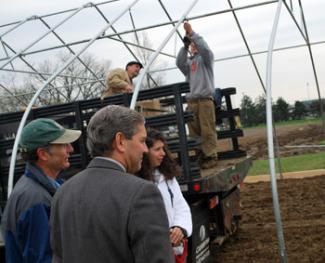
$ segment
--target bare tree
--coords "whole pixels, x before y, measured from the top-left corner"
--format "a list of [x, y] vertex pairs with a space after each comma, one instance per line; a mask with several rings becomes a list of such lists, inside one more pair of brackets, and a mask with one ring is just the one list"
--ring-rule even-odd
[[[100, 96], [104, 88], [105, 78], [110, 65], [110, 61], [99, 62], [92, 56], [86, 53], [81, 59], [82, 63], [78, 60], [74, 60], [67, 68], [46, 87], [37, 100], [35, 106], [59, 104], [77, 100], [95, 98]], [[30, 74], [24, 78], [20, 78], [17, 73], [8, 73], [0, 75], [0, 93], [1, 99], [0, 108], [0, 112], [6, 112], [15, 111], [27, 106], [34, 94], [36, 90], [43, 86], [46, 81], [55, 71], [69, 60], [71, 55], [64, 53], [59, 53], [55, 60], [44, 60], [35, 67], [40, 74]]]
[[[162, 72], [157, 72], [153, 73], [150, 73], [150, 75], [147, 75], [147, 81], [146, 83], [142, 83], [142, 89], [147, 89], [158, 86], [162, 85], [164, 81], [165, 74]], [[153, 52], [147, 49], [141, 48], [142, 47], [137, 47], [135, 52], [139, 59], [141, 63], [145, 65], [149, 62], [150, 56], [151, 56]], [[135, 38], [135, 42], [140, 46], [152, 49], [152, 44], [149, 38], [147, 33], [143, 31], [140, 35], [136, 35]], [[165, 67], [166, 67], [166, 63], [160, 61], [156, 59], [152, 64], [150, 68], [151, 71], [156, 71]]]
[[[89, 54], [86, 54], [82, 57], [83, 65], [78, 60], [74, 60], [61, 74], [62, 75], [54, 79], [47, 88], [47, 91], [42, 94], [43, 101], [46, 101], [46, 105], [69, 102], [82, 99], [99, 98], [104, 88], [105, 78], [111, 62], [107, 61], [101, 63], [99, 62]], [[56, 61], [44, 60], [39, 66], [39, 72], [51, 73], [55, 72], [58, 68], [69, 60], [71, 55], [64, 53], [59, 53]], [[26, 87], [30, 86], [32, 89], [40, 86], [44, 81], [44, 77], [40, 75], [31, 75], [29, 80], [26, 83]]]
[[0, 113], [6, 112], [10, 112], [20, 110], [21, 107], [26, 107], [33, 96], [34, 90], [30, 89], [30, 87], [24, 87], [24, 84], [20, 81], [15, 73], [6, 72], [5, 74], [0, 74], [0, 102], [1, 100], [0, 107]]

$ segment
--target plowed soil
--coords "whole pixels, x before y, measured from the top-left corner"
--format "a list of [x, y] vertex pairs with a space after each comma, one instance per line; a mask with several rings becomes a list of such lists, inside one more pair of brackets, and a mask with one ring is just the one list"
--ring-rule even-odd
[[[324, 152], [324, 148], [286, 148], [286, 146], [309, 145], [317, 145], [320, 141], [324, 140], [324, 136], [322, 132], [322, 125], [312, 124], [300, 126], [299, 125], [285, 126], [280, 126], [275, 129], [276, 138], [274, 141], [275, 146], [279, 145], [280, 155], [282, 157], [311, 153], [314, 153], [322, 151]], [[260, 128], [256, 129], [246, 129], [244, 133], [245, 137], [239, 138], [239, 141], [241, 148], [246, 150], [251, 157], [252, 155], [254, 159], [266, 159], [268, 154], [267, 149], [267, 140], [266, 133], [267, 133], [265, 128]]]
[[[277, 181], [278, 191], [286, 250], [288, 262], [325, 262], [325, 175], [310, 178], [298, 179], [286, 179]], [[236, 262], [280, 262], [279, 246], [277, 238], [276, 226], [273, 211], [272, 195], [270, 182], [261, 182], [252, 184], [244, 184], [241, 190], [242, 214], [242, 218], [238, 232], [227, 241], [221, 247], [214, 245], [212, 249], [214, 259], [210, 262], [224, 262], [229, 263]]]
[[[320, 176], [297, 179], [289, 179], [277, 180], [279, 198], [285, 244], [288, 262], [325, 262], [325, 174]], [[217, 245], [212, 246], [212, 257], [211, 262], [224, 262], [228, 263], [237, 262], [281, 262], [273, 206], [271, 186], [270, 182], [260, 182], [256, 183], [245, 183], [241, 189], [242, 219], [237, 233], [226, 241], [221, 247]], [[289, 149], [283, 148], [284, 145], [318, 144], [322, 138], [320, 125], [308, 125], [301, 127], [282, 127], [277, 132], [282, 156], [286, 156], [323, 151], [325, 150], [309, 148], [297, 149], [293, 148]], [[267, 153], [265, 129], [250, 130], [245, 138], [239, 143], [256, 159], [265, 159]]]

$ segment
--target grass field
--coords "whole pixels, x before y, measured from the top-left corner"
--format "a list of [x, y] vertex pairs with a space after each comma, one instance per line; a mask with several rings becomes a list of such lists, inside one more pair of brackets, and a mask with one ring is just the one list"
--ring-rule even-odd
[[[315, 154], [302, 155], [289, 157], [281, 158], [281, 165], [283, 173], [288, 172], [301, 171], [308, 170], [325, 169], [325, 153], [319, 153]], [[269, 164], [268, 160], [257, 160], [253, 161], [253, 165], [248, 174], [249, 175], [258, 175], [269, 174]], [[276, 158], [275, 163], [277, 173], [278, 171], [278, 162]]]

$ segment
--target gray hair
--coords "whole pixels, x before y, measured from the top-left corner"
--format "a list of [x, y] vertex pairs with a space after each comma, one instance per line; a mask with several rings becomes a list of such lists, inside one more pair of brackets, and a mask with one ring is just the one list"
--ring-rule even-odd
[[98, 156], [102, 156], [106, 153], [109, 153], [113, 151], [112, 144], [117, 133], [120, 132], [128, 139], [132, 139], [132, 138], [138, 131], [137, 126], [145, 123], [144, 117], [139, 113], [135, 111], [125, 107], [114, 105], [110, 105], [101, 109], [92, 116], [88, 125], [87, 130], [87, 147], [92, 157]]

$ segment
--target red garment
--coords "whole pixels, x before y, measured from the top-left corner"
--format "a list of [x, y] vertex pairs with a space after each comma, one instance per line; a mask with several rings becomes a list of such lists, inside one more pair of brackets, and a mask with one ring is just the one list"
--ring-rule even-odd
[[183, 248], [184, 246], [183, 254], [181, 255], [175, 255], [175, 262], [178, 263], [186, 263], [187, 259], [186, 261], [188, 253], [188, 243], [187, 239], [183, 239]]

